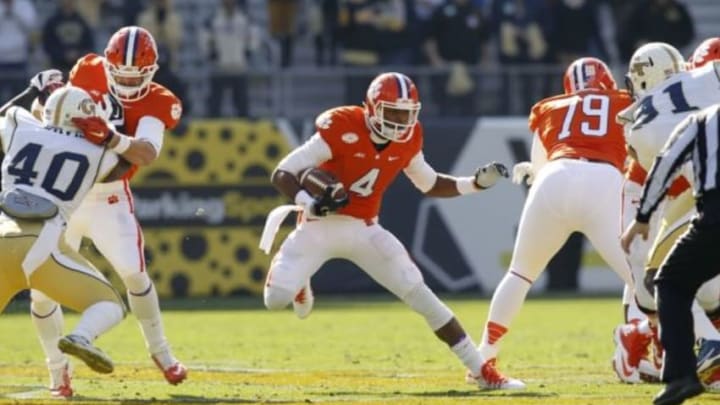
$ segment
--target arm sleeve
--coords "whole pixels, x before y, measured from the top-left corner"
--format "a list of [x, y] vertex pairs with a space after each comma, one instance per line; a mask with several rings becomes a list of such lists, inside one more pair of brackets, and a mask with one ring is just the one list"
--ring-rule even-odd
[[536, 131], [533, 136], [531, 151], [531, 155], [532, 173], [537, 174], [542, 167], [547, 163], [547, 152], [543, 144], [537, 131]]
[[163, 142], [163, 137], [165, 128], [165, 124], [160, 119], [150, 116], [144, 116], [139, 120], [137, 129], [135, 135], [135, 139], [147, 141], [149, 143], [154, 147], [157, 155], [159, 155]]
[[309, 167], [315, 167], [332, 158], [332, 152], [330, 147], [322, 137], [317, 132], [311, 137], [305, 143], [291, 152], [283, 159], [279, 163], [277, 169], [289, 172], [296, 175], [302, 170]]
[[425, 193], [433, 187], [437, 178], [437, 173], [426, 161], [422, 152], [419, 152], [411, 159], [404, 171], [406, 175], [418, 190]]
[[687, 161], [691, 158], [694, 142], [699, 130], [704, 124], [698, 122], [697, 116], [691, 115], [680, 123], [676, 128], [663, 149], [656, 158], [648, 175], [636, 217], [637, 222], [647, 223], [652, 214], [664, 197], [671, 185], [676, 175]]

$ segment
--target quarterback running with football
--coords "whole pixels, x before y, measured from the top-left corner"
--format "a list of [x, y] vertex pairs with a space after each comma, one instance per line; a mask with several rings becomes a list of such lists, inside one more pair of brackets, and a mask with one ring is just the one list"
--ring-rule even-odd
[[[91, 344], [95, 339], [119, 323], [124, 318], [125, 308], [119, 295], [102, 274], [78, 253], [69, 248], [63, 238], [66, 222], [96, 181], [111, 175], [112, 170], [119, 161], [117, 155], [110, 150], [119, 139], [109, 140], [108, 148], [94, 145], [84, 138], [76, 123], [96, 116], [96, 105], [88, 93], [81, 89], [68, 86], [56, 91], [47, 98], [41, 122], [16, 103], [34, 90], [45, 91], [50, 78], [56, 82], [60, 72], [56, 71], [35, 81], [30, 88], [0, 109], [0, 142], [5, 156], [2, 163], [2, 196], [0, 200], [0, 253], [3, 265], [0, 269], [0, 313], [17, 293], [30, 287], [68, 307], [82, 313], [79, 322], [69, 335], [55, 340], [56, 350], [78, 357], [96, 372], [111, 373], [114, 367], [112, 359]], [[69, 384], [59, 380], [50, 385], [51, 395], [64, 397], [71, 395]]]
[[[82, 236], [90, 238], [99, 251], [109, 262], [125, 284], [130, 308], [138, 320], [151, 357], [169, 384], [178, 384], [187, 377], [187, 369], [172, 354], [164, 333], [157, 293], [146, 269], [143, 234], [134, 213], [133, 197], [128, 183], [138, 167], [150, 164], [158, 157], [162, 147], [164, 131], [175, 128], [182, 114], [181, 102], [170, 90], [152, 81], [158, 66], [157, 46], [151, 34], [142, 27], [131, 26], [122, 28], [112, 35], [105, 49], [104, 56], [89, 54], [78, 60], [69, 75], [69, 83], [87, 91], [104, 110], [105, 120], [95, 116], [76, 122], [89, 140], [103, 146], [113, 139], [118, 139], [113, 150], [122, 157], [115, 180], [96, 184], [91, 190], [69, 222], [66, 239], [71, 247], [79, 249]], [[63, 322], [61, 308], [44, 294], [33, 290], [31, 312], [45, 352], [51, 375], [67, 369], [67, 360], [56, 348]]]
[[631, 104], [630, 94], [618, 89], [609, 69], [605, 63], [595, 58], [580, 58], [569, 65], [564, 76], [564, 94], [542, 100], [533, 106], [529, 119], [529, 130], [534, 134], [530, 162], [518, 163], [513, 170], [513, 180], [519, 183], [525, 178], [532, 184], [522, 213], [510, 267], [494, 293], [479, 350], [484, 359], [495, 361], [503, 338], [523, 304], [528, 291], [572, 232], [581, 232], [586, 236], [604, 259], [623, 281], [632, 285], [629, 269], [619, 242], [623, 171], [626, 154], [623, 128], [615, 122], [614, 116]]
[[[307, 141], [284, 158], [273, 173], [272, 182], [278, 190], [293, 200], [303, 211], [298, 226], [285, 240], [272, 260], [264, 291], [264, 303], [268, 309], [280, 310], [292, 302], [299, 317], [308, 316], [313, 302], [309, 281], [324, 262], [332, 258], [343, 258], [351, 261], [423, 317], [439, 339], [446, 343], [471, 374], [474, 382], [483, 388], [517, 387], [518, 382], [497, 374], [492, 365], [480, 357], [473, 343], [451, 311], [427, 286], [420, 271], [398, 239], [377, 222], [384, 193], [397, 176], [402, 171], [421, 192], [430, 197], [454, 197], [479, 192], [492, 186], [502, 177], [507, 177], [507, 169], [501, 164], [493, 162], [478, 169], [473, 176], [459, 177], [438, 173], [426, 162], [423, 153], [423, 128], [417, 117], [421, 107], [417, 88], [410, 78], [400, 73], [382, 73], [369, 84], [364, 106], [344, 106], [331, 109], [319, 115], [316, 121], [316, 133]], [[317, 167], [335, 176], [347, 192], [347, 198], [336, 200], [330, 197], [330, 187], [323, 197], [313, 197], [301, 187], [297, 177], [304, 169]]]

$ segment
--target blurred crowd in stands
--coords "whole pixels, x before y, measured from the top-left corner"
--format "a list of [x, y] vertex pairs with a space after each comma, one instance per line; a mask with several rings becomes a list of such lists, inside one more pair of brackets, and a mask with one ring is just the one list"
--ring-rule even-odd
[[[161, 57], [157, 81], [167, 86], [183, 98], [187, 89], [186, 75], [206, 71], [210, 90], [203, 116], [220, 116], [227, 113], [242, 116], [248, 113], [247, 71], [269, 69], [284, 70], [320, 66], [339, 70], [376, 69], [366, 75], [349, 75], [345, 83], [345, 101], [355, 104], [360, 100], [369, 80], [377, 70], [421, 66], [437, 68], [430, 81], [433, 97], [440, 97], [441, 114], [473, 115], [476, 111], [477, 87], [482, 78], [476, 72], [484, 67], [555, 65], [559, 67], [580, 56], [597, 56], [616, 66], [623, 65], [638, 46], [648, 41], [664, 41], [682, 49], [695, 39], [694, 24], [683, 1], [675, 0], [242, 0], [0, 0], [0, 95], [4, 98], [26, 87], [26, 79], [36, 70], [51, 66], [68, 72], [77, 58], [89, 52], [101, 52], [109, 34], [122, 25], [140, 25], [148, 29], [157, 40]], [[548, 80], [521, 82], [520, 88], [541, 87], [527, 96], [528, 105], [539, 95], [546, 95], [556, 90]], [[233, 107], [228, 111], [221, 106], [222, 92], [229, 92]], [[510, 86], [509, 76], [502, 85]]]

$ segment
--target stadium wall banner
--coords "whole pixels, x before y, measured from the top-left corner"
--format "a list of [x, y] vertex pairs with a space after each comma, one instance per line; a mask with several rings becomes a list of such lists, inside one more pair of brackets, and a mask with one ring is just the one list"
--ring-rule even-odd
[[[312, 119], [293, 123], [281, 120], [194, 120], [182, 134], [166, 134], [161, 157], [149, 167], [141, 169], [132, 182], [136, 214], [144, 230], [147, 266], [161, 297], [224, 296], [238, 294], [260, 295], [271, 258], [256, 248], [266, 215], [273, 207], [289, 202], [276, 192], [269, 181], [271, 172], [279, 160], [303, 139], [312, 134]], [[388, 192], [383, 205], [380, 222], [403, 242], [433, 289], [446, 292], [467, 291], [490, 293], [502, 277], [509, 263], [515, 234], [527, 188], [503, 180], [491, 190], [456, 199], [425, 199], [402, 174]], [[531, 138], [524, 118], [425, 119], [425, 156], [438, 171], [461, 175], [471, 175], [477, 166], [495, 160], [510, 166], [516, 162], [528, 159]], [[622, 284], [580, 237], [573, 237], [553, 261], [549, 270], [534, 286], [535, 291], [546, 290], [616, 291]], [[313, 278], [313, 287], [318, 294], [382, 291], [373, 281], [349, 262], [331, 259]], [[91, 244], [85, 243], [83, 252], [120, 288], [121, 283]], [[293, 228], [293, 219], [289, 217], [276, 238], [275, 247]]]

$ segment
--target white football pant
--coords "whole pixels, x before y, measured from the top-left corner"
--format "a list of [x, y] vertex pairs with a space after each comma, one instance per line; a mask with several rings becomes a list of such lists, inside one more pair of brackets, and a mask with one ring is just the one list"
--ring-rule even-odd
[[610, 267], [628, 284], [632, 285], [629, 267], [620, 244], [623, 176], [617, 169], [609, 164], [570, 159], [561, 159], [550, 162], [542, 168], [530, 190], [522, 214], [510, 267], [510, 271], [531, 281], [535, 281], [553, 257], [573, 232], [583, 233]]

